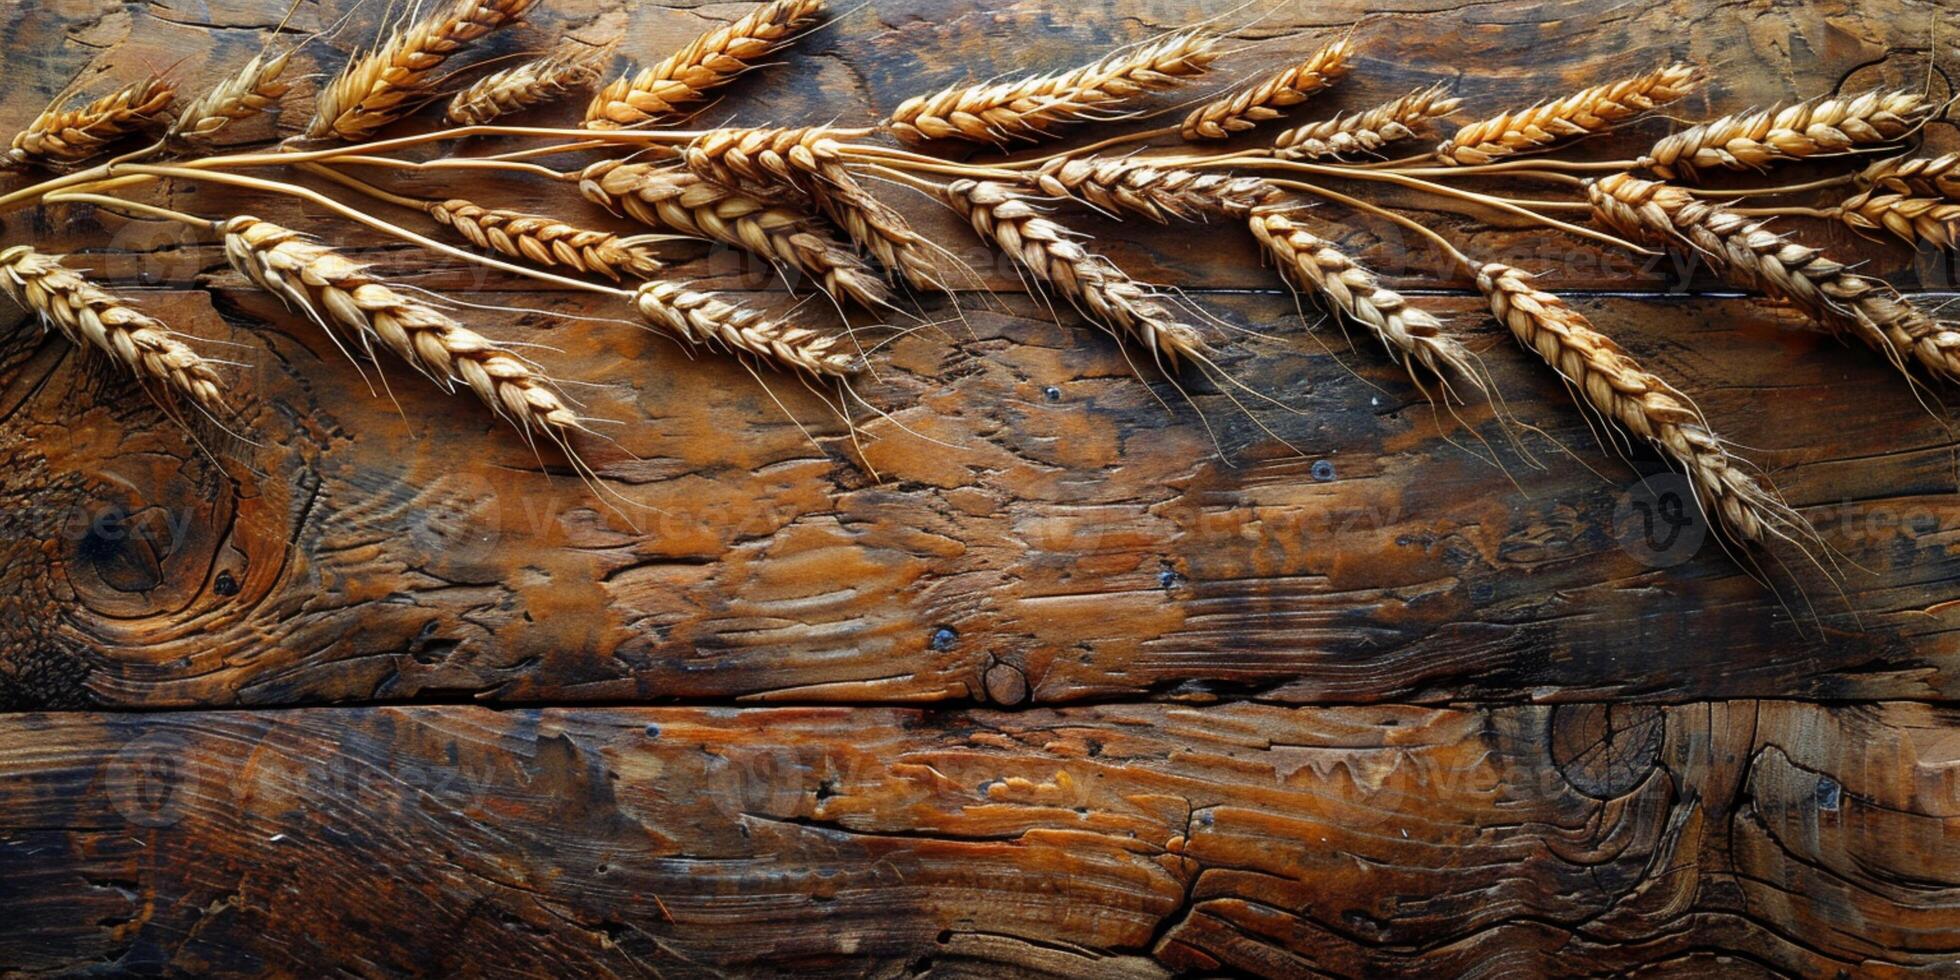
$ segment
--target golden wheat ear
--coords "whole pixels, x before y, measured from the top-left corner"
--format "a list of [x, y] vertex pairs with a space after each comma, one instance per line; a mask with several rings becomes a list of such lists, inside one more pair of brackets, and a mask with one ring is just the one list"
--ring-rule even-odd
[[584, 420], [559, 396], [556, 385], [522, 358], [460, 324], [433, 306], [401, 295], [357, 263], [295, 231], [249, 216], [238, 216], [221, 224], [227, 258], [238, 272], [306, 314], [326, 330], [336, 325], [366, 340], [375, 340], [447, 390], [460, 382], [529, 439], [541, 436], [568, 449], [574, 434], [585, 429]]
[[315, 111], [303, 135], [308, 139], [364, 140], [413, 109], [418, 102], [433, 93], [437, 69], [471, 43], [518, 20], [538, 0], [453, 0], [443, 9], [390, 34], [375, 49], [352, 59], [316, 96]]
[[758, 311], [736, 306], [710, 293], [694, 290], [675, 282], [655, 281], [642, 284], [632, 301], [643, 319], [687, 344], [755, 358], [779, 368], [804, 372], [819, 379], [850, 377], [861, 370], [861, 359], [838, 348], [839, 338], [773, 319]]
[[605, 66], [613, 56], [614, 44], [592, 45], [568, 38], [563, 40], [546, 56], [486, 75], [459, 92], [452, 98], [446, 111], [446, 119], [457, 125], [480, 125], [489, 123], [502, 116], [543, 105], [596, 85]]
[[161, 126], [176, 91], [161, 78], [153, 77], [124, 87], [74, 109], [50, 104], [26, 129], [14, 135], [4, 160], [10, 165], [65, 166], [75, 164], [102, 153], [110, 143], [143, 130]]
[[1915, 362], [1934, 377], [1960, 382], [1960, 332], [1916, 307], [1885, 282], [1858, 274], [1816, 249], [1792, 241], [1758, 221], [1696, 196], [1685, 188], [1614, 173], [1589, 184], [1589, 197], [1596, 219], [1628, 235], [1664, 247], [1689, 247], [1702, 256], [1725, 280], [1745, 288], [1760, 289], [1801, 309], [1818, 327], [1855, 338], [1885, 355], [1900, 370]]
[[908, 140], [957, 139], [990, 144], [1047, 139], [1055, 126], [1104, 118], [1143, 94], [1174, 88], [1204, 74], [1219, 55], [1215, 36], [1200, 30], [1173, 33], [1150, 43], [1120, 50], [1091, 64], [1063, 72], [1000, 83], [950, 87], [936, 94], [908, 99], [893, 112], [888, 124], [895, 133]]
[[1759, 171], [1775, 163], [1883, 145], [1903, 138], [1933, 114], [1935, 108], [1919, 93], [1907, 91], [1885, 92], [1874, 90], [1857, 95], [1824, 98], [1722, 117], [1659, 140], [1638, 163], [1664, 178], [1694, 180], [1705, 169]]
[[1350, 113], [1284, 131], [1274, 141], [1274, 154], [1287, 159], [1315, 159], [1372, 153], [1388, 144], [1417, 137], [1431, 120], [1446, 116], [1461, 106], [1461, 99], [1447, 97], [1444, 83], [1438, 83], [1359, 113]]
[[142, 380], [179, 393], [215, 417], [227, 412], [218, 374], [202, 356], [175, 337], [165, 324], [98, 286], [53, 258], [23, 244], [0, 249], [0, 290], [22, 306], [35, 313], [78, 347], [95, 348]]
[[648, 225], [701, 239], [732, 245], [770, 261], [779, 268], [807, 277], [828, 295], [874, 309], [889, 306], [890, 294], [884, 283], [852, 250], [828, 237], [813, 219], [799, 211], [762, 201], [686, 170], [606, 159], [589, 166], [580, 173], [580, 190], [589, 200]]
[[657, 274], [664, 265], [643, 241], [603, 231], [577, 227], [547, 216], [508, 210], [484, 208], [462, 198], [427, 204], [428, 213], [442, 224], [451, 227], [474, 245], [545, 266], [564, 266], [583, 273], [596, 273], [618, 282], [624, 277], [646, 278]]
[[1044, 216], [1027, 196], [1004, 184], [960, 179], [945, 189], [950, 203], [969, 220], [975, 231], [1095, 322], [1139, 343], [1170, 371], [1186, 360], [1204, 359], [1212, 351], [1196, 328], [1175, 318], [1156, 292], [1134, 280], [1111, 262], [1086, 250], [1073, 232]]
[[1555, 295], [1536, 288], [1524, 273], [1496, 262], [1481, 267], [1476, 280], [1494, 315], [1524, 347], [1540, 356], [1569, 386], [1575, 397], [1632, 435], [1647, 440], [1688, 476], [1707, 515], [1737, 541], [1763, 545], [1770, 536], [1798, 542], [1817, 539], [1809, 523], [1753, 475], [1753, 469], [1729, 451], [1691, 399], [1666, 381], [1644, 369], [1640, 363]]
[[1252, 129], [1259, 123], [1279, 118], [1283, 109], [1303, 103], [1315, 94], [1331, 86], [1350, 72], [1353, 44], [1344, 37], [1321, 47], [1302, 62], [1282, 70], [1249, 87], [1199, 106], [1188, 115], [1180, 128], [1181, 137], [1188, 141], [1227, 139], [1237, 133]]
[[1445, 164], [1482, 165], [1510, 155], [1536, 150], [1562, 140], [1605, 132], [1611, 127], [1689, 95], [1699, 84], [1700, 74], [1692, 64], [1676, 63], [1636, 76], [1580, 90], [1562, 98], [1471, 123], [1440, 144], [1435, 153]]
[[1372, 332], [1413, 373], [1417, 364], [1448, 386], [1454, 376], [1481, 390], [1487, 385], [1475, 365], [1474, 355], [1459, 341], [1449, 335], [1434, 316], [1380, 283], [1375, 274], [1329, 243], [1278, 212], [1258, 212], [1249, 219], [1249, 229], [1288, 280], [1319, 295], [1331, 307]]
[[1237, 177], [1155, 166], [1149, 157], [1055, 157], [1025, 179], [1028, 185], [1051, 197], [1076, 199], [1111, 215], [1134, 214], [1162, 224], [1172, 220], [1197, 221], [1216, 216], [1244, 219], [1256, 208], [1274, 203], [1283, 193], [1264, 180], [1253, 177]]
[[273, 109], [292, 87], [281, 79], [293, 53], [289, 51], [269, 59], [262, 53], [256, 55], [242, 67], [197, 100], [186, 106], [170, 130], [170, 137], [183, 140], [199, 140], [211, 138], [230, 124]]
[[656, 65], [614, 80], [598, 92], [586, 111], [583, 127], [595, 129], [656, 125], [681, 119], [708, 95], [754, 67], [816, 24], [826, 14], [825, 0], [771, 0], [729, 24], [704, 33]]

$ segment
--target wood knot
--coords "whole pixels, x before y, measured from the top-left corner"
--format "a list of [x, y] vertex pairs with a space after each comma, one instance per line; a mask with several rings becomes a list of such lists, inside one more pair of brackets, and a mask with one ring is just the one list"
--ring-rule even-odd
[[1005, 706], [1017, 706], [1026, 701], [1030, 692], [1029, 683], [1023, 671], [1011, 664], [996, 662], [987, 668], [983, 676], [983, 684], [989, 701]]
[[1557, 705], [1551, 715], [1548, 741], [1553, 762], [1565, 780], [1578, 792], [1601, 800], [1619, 797], [1636, 788], [1657, 763], [1665, 734], [1664, 714], [1657, 706], [1588, 703]]

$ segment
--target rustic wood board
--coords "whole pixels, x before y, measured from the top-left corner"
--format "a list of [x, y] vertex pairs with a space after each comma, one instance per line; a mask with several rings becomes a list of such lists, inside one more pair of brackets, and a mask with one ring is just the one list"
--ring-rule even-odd
[[[1489, 322], [1460, 274], [1395, 228], [1321, 208], [1311, 218], [1464, 334], [1505, 392], [1509, 426], [1484, 405], [1440, 417], [1379, 353], [1301, 309], [1238, 232], [1081, 220], [1113, 258], [1251, 332], [1226, 361], [1238, 379], [1301, 410], [1244, 413], [1218, 388], [1141, 381], [1113, 342], [1019, 293], [1018, 278], [928, 202], [891, 198], [978, 271], [974, 289], [921, 307], [942, 324], [891, 343], [862, 394], [893, 417], [866, 422], [863, 459], [818, 399], [610, 321], [628, 311], [426, 257], [280, 197], [172, 188], [172, 206], [315, 228], [409, 282], [479, 304], [471, 324], [534, 353], [615, 429], [584, 453], [610, 488], [654, 509], [625, 518], [472, 404], [390, 370], [379, 398], [329, 341], [253, 291], [194, 233], [74, 207], [4, 216], [0, 237], [67, 252], [185, 332], [227, 344], [245, 436], [202, 449], [115, 374], [0, 310], [0, 488], [0, 885], [0, 970], [480, 971], [1155, 974], [1738, 972], [1809, 975], [1951, 969], [1960, 951], [1952, 699], [1960, 690], [1952, 416], [1922, 403], [1889, 367], [1672, 258], [1645, 259], [1391, 190], [1378, 193], [1471, 249], [1530, 269], [1701, 403], [1841, 552], [1836, 584], [1792, 551], [1773, 554], [1768, 589], [1710, 540], [1654, 549], [1627, 518], [1657, 460], [1604, 449], [1557, 383]], [[1478, 109], [1516, 105], [1680, 56], [1709, 66], [1714, 84], [1679, 109], [1688, 118], [1841, 87], [1950, 85], [1929, 39], [1960, 36], [1960, 10], [1900, 0], [1857, 4], [1281, 4], [1265, 6], [1231, 77], [1282, 63], [1360, 21], [1360, 69], [1313, 112], [1353, 109], [1446, 78]], [[873, 0], [731, 92], [716, 120], [870, 122], [918, 90], [1019, 68], [1051, 68], [1215, 11], [1192, 0], [1127, 0], [1109, 5]], [[192, 90], [255, 52], [286, 11], [263, 0], [71, 1], [0, 7], [8, 74], [0, 120], [16, 126], [91, 65], [92, 92], [166, 66]], [[541, 17], [648, 61], [745, 5], [551, 0]], [[1811, 222], [1787, 227], [1936, 304], [1951, 298], [1952, 260]], [[726, 250], [679, 251], [679, 273], [781, 311], [796, 303], [770, 271]], [[342, 24], [294, 70], [330, 72], [387, 11], [335, 0], [297, 8], [294, 37]], [[496, 179], [467, 187], [483, 202], [553, 208], [625, 229], [552, 181]], [[1577, 154], [1629, 156], [1667, 125], [1650, 120]], [[403, 177], [403, 192], [449, 197], [454, 182]], [[308, 109], [307, 84], [279, 122], [290, 131]], [[531, 29], [495, 45], [516, 52], [549, 35]]]

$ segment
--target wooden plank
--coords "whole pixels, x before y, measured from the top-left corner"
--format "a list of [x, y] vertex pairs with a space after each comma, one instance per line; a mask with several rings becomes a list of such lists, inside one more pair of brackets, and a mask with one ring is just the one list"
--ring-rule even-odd
[[10, 715], [0, 719], [0, 960], [23, 971], [138, 970], [475, 973], [485, 969], [602, 975], [767, 969], [817, 973], [1157, 976], [1167, 969], [1281, 975], [1520, 975], [1723, 967], [1802, 976], [1943, 971], [1960, 952], [1954, 904], [1960, 881], [1960, 738], [1952, 709], [1900, 703], [1830, 707], [1790, 702], [1718, 702], [1670, 706], [1350, 707], [1106, 706], [1008, 713], [878, 708], [510, 710], [423, 707], [138, 715]]
[[[174, 286], [136, 294], [182, 330], [232, 344], [247, 441], [215, 440], [220, 466], [111, 376], [18, 325], [7, 337], [0, 417], [9, 508], [0, 607], [0, 706], [298, 704], [324, 701], [476, 698], [525, 701], [775, 698], [809, 702], [979, 700], [1005, 705], [1139, 697], [1209, 698], [1243, 694], [1284, 701], [1787, 697], [1952, 698], [1951, 438], [1877, 357], [1794, 331], [1791, 316], [1760, 303], [1688, 293], [1574, 295], [1600, 324], [1702, 401], [1721, 431], [1754, 453], [1843, 555], [1840, 589], [1787, 548], [1771, 592], [1715, 549], [1621, 547], [1613, 523], [1636, 473], [1601, 449], [1560, 388], [1494, 330], [1452, 277], [1369, 221], [1352, 221], [1352, 244], [1443, 313], [1484, 353], [1536, 468], [1485, 405], [1439, 420], [1373, 347], [1346, 350], [1331, 326], [1310, 334], [1240, 235], [1101, 225], [1115, 254], [1150, 275], [1198, 286], [1206, 310], [1278, 342], [1244, 341], [1227, 364], [1244, 383], [1303, 410], [1259, 409], [1264, 431], [1209, 385], [1188, 406], [1168, 383], [1138, 384], [1115, 345], [1020, 298], [963, 297], [966, 319], [890, 345], [864, 395], [895, 418], [868, 421], [867, 467], [819, 402], [779, 378], [773, 392], [824, 442], [816, 447], [739, 367], [685, 359], [668, 344], [606, 319], [625, 311], [589, 297], [531, 291], [325, 224], [315, 210], [278, 199], [182, 190], [172, 201], [198, 210], [241, 208], [332, 233], [413, 283], [529, 313], [469, 312], [488, 334], [526, 343], [604, 419], [618, 440], [586, 447], [608, 487], [652, 509], [621, 516], [466, 400], [446, 398], [396, 369], [380, 398], [327, 341], [258, 295], [185, 231], [68, 208], [10, 218], [5, 232], [76, 250], [109, 281]], [[1363, 68], [1321, 110], [1355, 107], [1474, 63], [1460, 82], [1475, 106], [1495, 108], [1679, 55], [1709, 64], [1716, 84], [1683, 113], [1769, 102], [1832, 82], [1908, 84], [1922, 78], [1925, 16], [1880, 4], [1849, 10], [1691, 5], [1700, 27], [1683, 47], [1677, 11], [1585, 3], [1520, 9], [1414, 7], [1363, 23]], [[740, 85], [727, 110], [745, 120], [869, 119], [918, 87], [1020, 67], [1043, 68], [1197, 15], [1186, 2], [1072, 10], [934, 0], [895, 17], [864, 7], [811, 39], [809, 52]], [[110, 4], [8, 8], [6, 36], [36, 47], [35, 84], [0, 92], [0, 113], [25, 119], [62, 78], [113, 47], [117, 73], [182, 61], [185, 78], [218, 72], [256, 49], [270, 25], [261, 6], [237, 1], [186, 11]], [[1556, 235], [1434, 218], [1485, 254], [1527, 257], [1562, 289], [1656, 289], [1661, 281]], [[594, 34], [629, 26], [631, 55], [663, 50], [731, 7], [617, 9], [567, 0], [552, 15]], [[1351, 2], [1280, 11], [1262, 21], [1244, 70], [1281, 62], [1360, 18]], [[1908, 285], [1945, 286], [1944, 264], [1834, 232], [1823, 237]], [[737, 287], [768, 288], [767, 271], [714, 252], [679, 269]], [[1010, 281], [971, 241], [915, 205], [995, 281]], [[573, 205], [571, 188], [518, 185], [492, 192]], [[345, 4], [299, 9], [294, 31], [336, 24]], [[334, 42], [352, 46], [383, 13], [360, 8]], [[1599, 154], [1631, 153], [1653, 123], [1601, 143]], [[1719, 658], [1696, 643], [1723, 636]]]

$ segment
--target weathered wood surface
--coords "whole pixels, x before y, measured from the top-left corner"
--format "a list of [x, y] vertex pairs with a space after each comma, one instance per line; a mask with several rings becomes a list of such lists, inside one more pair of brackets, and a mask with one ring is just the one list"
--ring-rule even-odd
[[71, 712], [0, 719], [0, 867], [10, 926], [0, 930], [0, 960], [29, 972], [78, 972], [98, 963], [143, 970], [313, 973], [330, 964], [352, 973], [509, 971], [588, 976], [779, 970], [818, 975], [1151, 976], [1170, 970], [1298, 975], [1526, 976], [1583, 972], [1825, 976], [1948, 973], [1959, 963], [1960, 715], [1916, 702], [1833, 707], [1791, 702], [1713, 702], [1664, 707], [1602, 704], [1473, 708], [1116, 705], [1016, 712], [854, 708], [486, 709], [419, 707], [117, 716]]
[[[1301, 314], [1242, 234], [1081, 220], [1113, 257], [1271, 340], [1235, 345], [1230, 370], [1304, 414], [1261, 409], [1262, 430], [1213, 388], [1139, 382], [1113, 342], [1016, 294], [1018, 280], [931, 204], [892, 195], [1003, 294], [963, 293], [964, 318], [892, 342], [862, 394], [896, 419], [865, 422], [867, 468], [824, 405], [791, 382], [772, 387], [821, 448], [745, 373], [608, 319], [627, 311], [428, 258], [283, 199], [174, 188], [172, 206], [316, 228], [412, 283], [500, 309], [467, 312], [486, 334], [521, 342], [615, 428], [585, 453], [611, 488], [652, 508], [628, 522], [480, 409], [394, 369], [380, 398], [330, 343], [228, 272], [218, 251], [181, 229], [70, 208], [4, 216], [0, 237], [68, 251], [184, 331], [223, 344], [246, 420], [215, 462], [116, 375], [20, 322], [0, 336], [0, 711], [0, 740], [0, 970], [676, 973], [782, 970], [845, 974], [1480, 973], [1940, 974], [1960, 970], [1960, 755], [1948, 702], [1960, 691], [1952, 415], [1923, 406], [1880, 358], [1795, 329], [1791, 314], [1726, 290], [1698, 270], [1383, 192], [1473, 251], [1530, 268], [1697, 399], [1841, 551], [1842, 590], [1788, 551], [1769, 591], [1710, 541], [1654, 551], [1623, 518], [1652, 457], [1603, 450], [1559, 386], [1490, 323], [1458, 274], [1392, 228], [1323, 208], [1313, 218], [1466, 334], [1501, 386], [1528, 459], [1486, 406], [1439, 418], [1379, 352]], [[1680, 110], [1688, 118], [1836, 88], [1926, 84], [1930, 34], [1960, 36], [1949, 4], [1374, 4], [1358, 73], [1310, 112], [1358, 108], [1441, 77], [1493, 111], [1680, 56], [1709, 65], [1715, 84]], [[873, 0], [734, 90], [716, 120], [868, 122], [920, 89], [1017, 68], [1048, 68], [1214, 11], [1188, 0], [1093, 5]], [[95, 91], [156, 66], [195, 87], [256, 51], [285, 8], [257, 0], [68, 3], [0, 5], [7, 73], [0, 122], [18, 125], [84, 66], [114, 64]], [[549, 1], [547, 16], [648, 60], [743, 6]], [[1360, 3], [1247, 7], [1261, 39], [1225, 78], [1277, 64], [1356, 22]], [[1953, 282], [1950, 259], [1794, 220], [1785, 226], [1938, 303]], [[336, 0], [297, 9], [293, 33], [347, 23], [294, 69], [329, 72], [386, 12]], [[774, 275], [733, 253], [700, 249], [677, 271], [788, 309]], [[606, 219], [548, 181], [471, 182], [477, 199]], [[1650, 121], [1579, 153], [1627, 156], [1666, 125]], [[457, 184], [399, 178], [403, 191], [449, 196]], [[166, 712], [382, 702], [419, 706]]]

